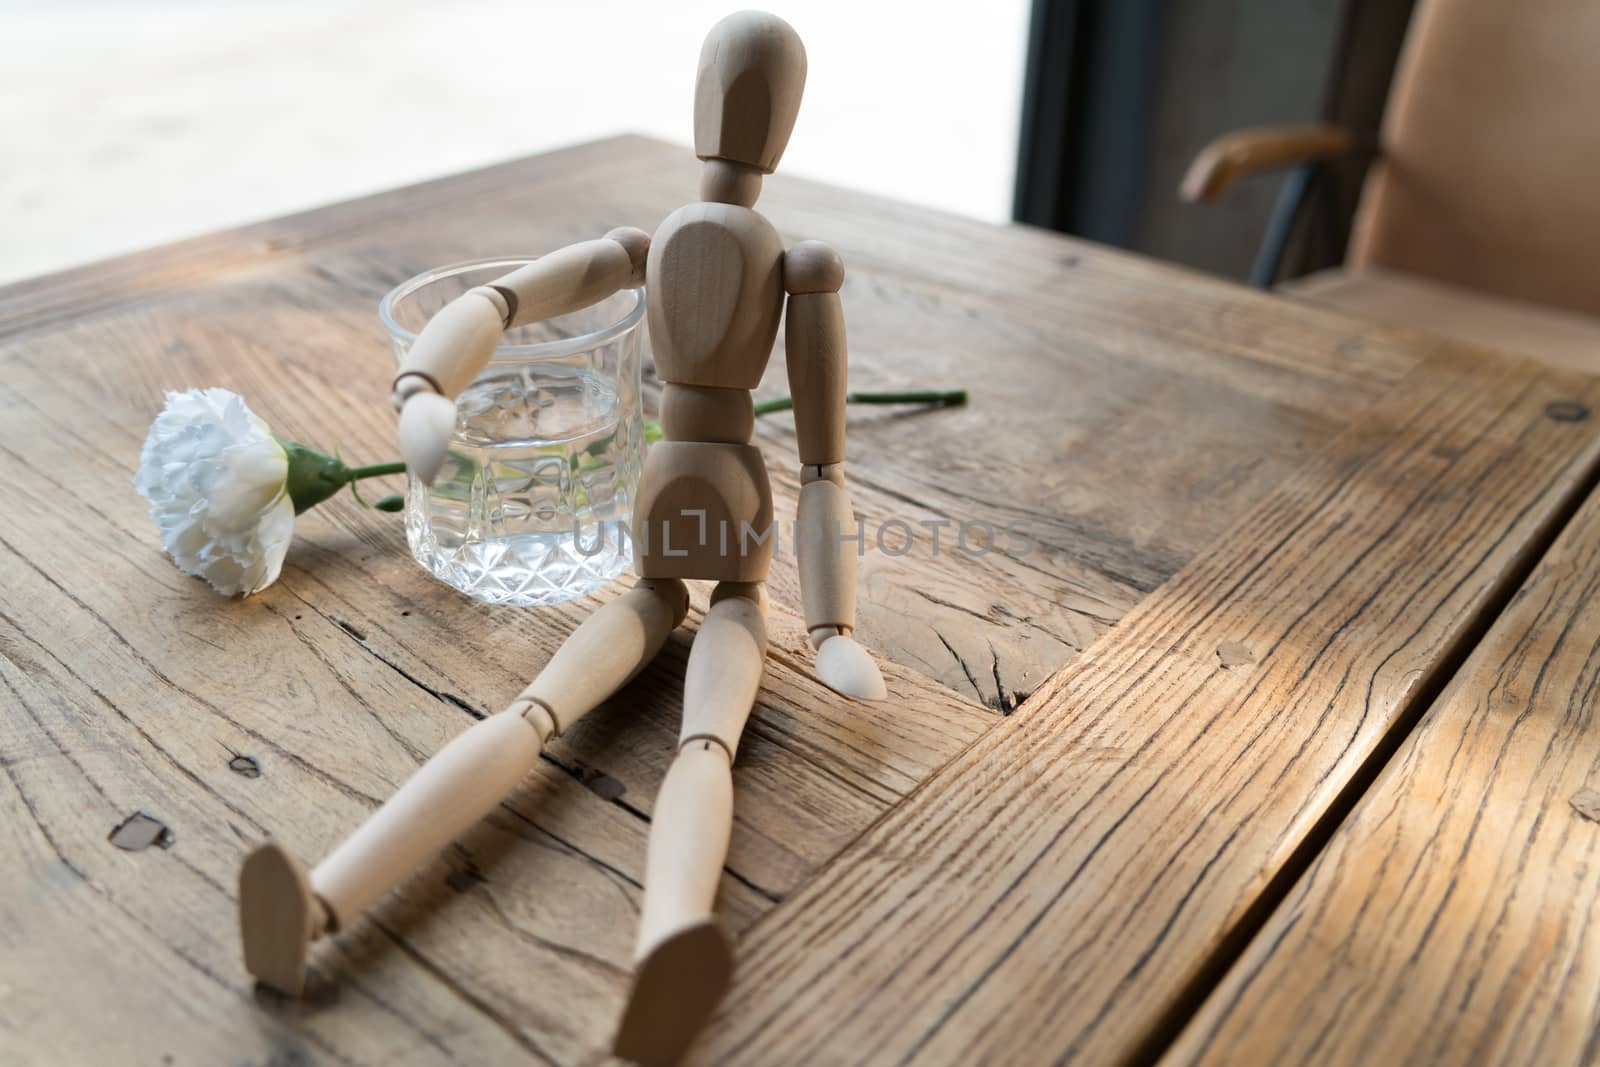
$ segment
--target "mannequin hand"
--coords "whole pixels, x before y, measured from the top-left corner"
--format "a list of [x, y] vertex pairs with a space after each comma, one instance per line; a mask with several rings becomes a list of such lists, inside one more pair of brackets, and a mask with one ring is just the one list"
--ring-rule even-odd
[[[867, 651], [849, 635], [835, 632], [830, 636], [825, 636], [817, 646], [816, 667], [819, 678], [832, 689], [841, 694], [862, 700], [875, 701], [886, 699], [887, 691], [878, 666]], [[814, 631], [813, 640], [822, 635]]]
[[398, 434], [400, 447], [409, 471], [427, 485], [432, 484], [448, 452], [450, 440], [456, 425], [457, 410], [454, 401], [435, 392], [428, 386], [403, 394], [397, 391], [395, 399], [400, 412]]
[[492, 358], [508, 321], [506, 295], [491, 286], [480, 286], [451, 301], [430, 318], [404, 355], [393, 388], [393, 403], [399, 415], [399, 442], [410, 473], [431, 486], [445, 459], [456, 422], [455, 396], [467, 388]]

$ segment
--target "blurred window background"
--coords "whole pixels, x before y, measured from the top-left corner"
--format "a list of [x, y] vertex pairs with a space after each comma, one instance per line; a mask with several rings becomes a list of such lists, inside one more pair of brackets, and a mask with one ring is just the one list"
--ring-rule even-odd
[[[313, 4], [175, 0], [0, 0], [0, 218], [0, 281], [13, 280], [176, 239], [629, 130], [688, 144], [695, 59], [706, 28], [739, 3], [696, 0], [666, 3], [341, 0]], [[782, 170], [995, 221], [1020, 218], [1242, 278], [1271, 212], [1273, 182], [1248, 183], [1220, 209], [1186, 210], [1173, 193], [1185, 165], [1211, 136], [1245, 125], [1321, 118], [1337, 88], [1354, 0], [987, 0], [982, 4], [908, 3], [901, 0], [767, 0], [806, 39], [811, 62], [806, 101]]]

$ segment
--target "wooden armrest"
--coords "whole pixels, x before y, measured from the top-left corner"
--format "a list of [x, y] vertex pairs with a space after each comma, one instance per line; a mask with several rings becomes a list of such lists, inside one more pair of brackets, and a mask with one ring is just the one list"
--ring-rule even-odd
[[1215, 139], [1198, 154], [1186, 173], [1179, 190], [1181, 198], [1190, 202], [1214, 202], [1220, 199], [1238, 178], [1258, 172], [1288, 165], [1336, 157], [1350, 151], [1354, 140], [1346, 129], [1329, 125], [1304, 125], [1300, 126], [1262, 127], [1231, 132]]

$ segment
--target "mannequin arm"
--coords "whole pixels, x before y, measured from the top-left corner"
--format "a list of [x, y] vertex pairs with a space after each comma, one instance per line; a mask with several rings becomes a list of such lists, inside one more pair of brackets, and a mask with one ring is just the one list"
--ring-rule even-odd
[[881, 699], [886, 695], [880, 673], [870, 657], [854, 642], [857, 556], [862, 543], [843, 477], [847, 353], [843, 315], [838, 292], [843, 280], [843, 266], [834, 250], [818, 242], [805, 242], [788, 251], [785, 258], [787, 364], [803, 473], [798, 515], [797, 550], [806, 625], [814, 648], [818, 649], [818, 671], [823, 681], [840, 692], [866, 699]]
[[649, 236], [636, 229], [620, 228], [603, 237], [558, 250], [453, 300], [431, 318], [405, 356], [393, 385], [393, 401], [400, 414], [400, 443], [409, 468], [430, 484], [445, 456], [455, 419], [454, 400], [486, 366], [506, 329], [582, 309], [624, 288], [642, 286]]

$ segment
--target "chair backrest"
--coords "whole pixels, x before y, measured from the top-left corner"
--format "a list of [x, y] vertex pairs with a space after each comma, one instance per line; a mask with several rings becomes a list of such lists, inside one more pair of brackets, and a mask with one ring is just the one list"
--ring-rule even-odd
[[1600, 315], [1600, 0], [1421, 0], [1409, 29], [1384, 119], [1380, 158], [1369, 173], [1347, 258], [1353, 268], [1382, 265], [1501, 295]]

